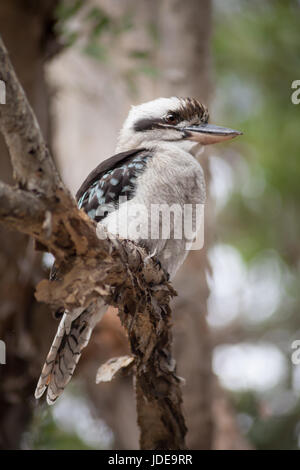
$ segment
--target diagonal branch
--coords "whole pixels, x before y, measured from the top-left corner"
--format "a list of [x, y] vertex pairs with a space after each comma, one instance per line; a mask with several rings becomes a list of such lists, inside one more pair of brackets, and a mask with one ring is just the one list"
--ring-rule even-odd
[[54, 308], [63, 307], [70, 311], [79, 307], [95, 309], [99, 295], [108, 304], [118, 307], [121, 320], [127, 331], [133, 355], [135, 359], [138, 420], [141, 432], [141, 447], [145, 449], [183, 449], [186, 430], [182, 413], [180, 384], [175, 372], [175, 363], [171, 355], [171, 312], [168, 301], [176, 294], [160, 265], [141, 248], [129, 240], [113, 239], [108, 236], [98, 238], [95, 224], [84, 212], [79, 210], [75, 202], [63, 185], [41, 134], [40, 129], [11, 65], [5, 48], [0, 37], [0, 79], [6, 83], [6, 105], [0, 105], [0, 128], [6, 140], [19, 190], [0, 182], [0, 221], [10, 227], [31, 235], [47, 251], [53, 253], [59, 266], [60, 278], [55, 281], [44, 280], [37, 286], [36, 296], [38, 300], [48, 303]]
[[14, 177], [21, 187], [33, 191], [44, 194], [49, 197], [54, 195], [57, 188], [63, 187], [50, 154], [42, 136], [39, 125], [13, 69], [10, 62], [7, 51], [0, 36], [0, 79], [4, 82], [6, 90], [6, 104], [0, 107], [0, 129], [4, 137], [9, 150], [14, 172]]

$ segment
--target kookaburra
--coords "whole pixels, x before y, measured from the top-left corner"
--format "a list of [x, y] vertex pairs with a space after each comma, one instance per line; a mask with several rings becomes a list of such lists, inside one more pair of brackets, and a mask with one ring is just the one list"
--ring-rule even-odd
[[[143, 228], [147, 222], [152, 204], [178, 205], [182, 207], [187, 204], [196, 205], [205, 203], [205, 183], [201, 166], [191, 152], [195, 144], [199, 147], [224, 141], [242, 134], [235, 130], [208, 124], [208, 109], [196, 99], [171, 97], [159, 99], [132, 107], [120, 133], [117, 148], [117, 154], [99, 164], [84, 181], [77, 193], [78, 206], [110, 233], [118, 234], [118, 229], [128, 215], [128, 210], [134, 203], [145, 208], [137, 217], [141, 229], [132, 233], [128, 232], [127, 238], [143, 245], [150, 254], [155, 254], [164, 269], [172, 278], [187, 255], [186, 239], [146, 237]], [[47, 388], [47, 403], [52, 404], [58, 398], [71, 378], [82, 351], [87, 344], [96, 323], [101, 319], [108, 307], [103, 302], [99, 307], [99, 313], [92, 315], [88, 309], [64, 313], [38, 382], [35, 395], [39, 399]]]

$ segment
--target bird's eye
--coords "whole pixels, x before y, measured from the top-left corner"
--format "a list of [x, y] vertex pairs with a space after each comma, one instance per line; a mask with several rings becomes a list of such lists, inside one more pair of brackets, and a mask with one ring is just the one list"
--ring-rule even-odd
[[165, 119], [168, 124], [176, 124], [177, 122], [177, 118], [175, 114], [171, 113], [169, 113], [166, 117]]

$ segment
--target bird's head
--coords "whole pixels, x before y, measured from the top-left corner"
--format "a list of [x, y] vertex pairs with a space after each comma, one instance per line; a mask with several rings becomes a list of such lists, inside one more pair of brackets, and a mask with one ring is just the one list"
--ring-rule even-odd
[[172, 98], [161, 98], [132, 107], [120, 133], [118, 145], [119, 151], [142, 146], [151, 146], [156, 145], [162, 142], [176, 143], [190, 147], [196, 144], [206, 145], [221, 142], [235, 137], [241, 134], [241, 132], [224, 127], [208, 124], [209, 117], [207, 108], [196, 99], [171, 97]]

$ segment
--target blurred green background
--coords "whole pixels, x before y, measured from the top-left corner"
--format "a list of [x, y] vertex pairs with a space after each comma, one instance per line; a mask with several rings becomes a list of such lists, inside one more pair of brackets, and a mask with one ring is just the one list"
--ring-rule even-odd
[[[244, 139], [240, 142], [236, 155], [231, 155], [226, 162], [230, 167], [225, 202], [217, 214], [217, 230], [219, 242], [235, 249], [228, 252], [228, 261], [232, 263], [232, 268], [243, 272], [244, 280], [239, 279], [240, 287], [250, 298], [242, 300], [235, 319], [246, 338], [261, 352], [255, 358], [255, 351], [247, 351], [253, 355], [253, 366], [260, 378], [260, 383], [247, 389], [247, 380], [242, 389], [233, 391], [233, 400], [248, 437], [255, 447], [262, 449], [299, 449], [299, 397], [300, 379], [299, 370], [291, 363], [292, 341], [300, 337], [299, 307], [300, 303], [299, 281], [300, 255], [299, 235], [300, 231], [300, 107], [291, 102], [292, 82], [300, 77], [300, 6], [298, 1], [242, 1], [215, 2], [213, 44], [217, 96], [215, 100], [216, 115], [221, 116], [233, 126], [244, 131]], [[274, 357], [278, 375], [271, 387], [261, 387], [271, 371], [260, 367], [260, 363], [268, 362], [268, 355]], [[266, 346], [273, 347], [268, 351], [263, 351]], [[222, 319], [225, 324], [228, 318]]]

